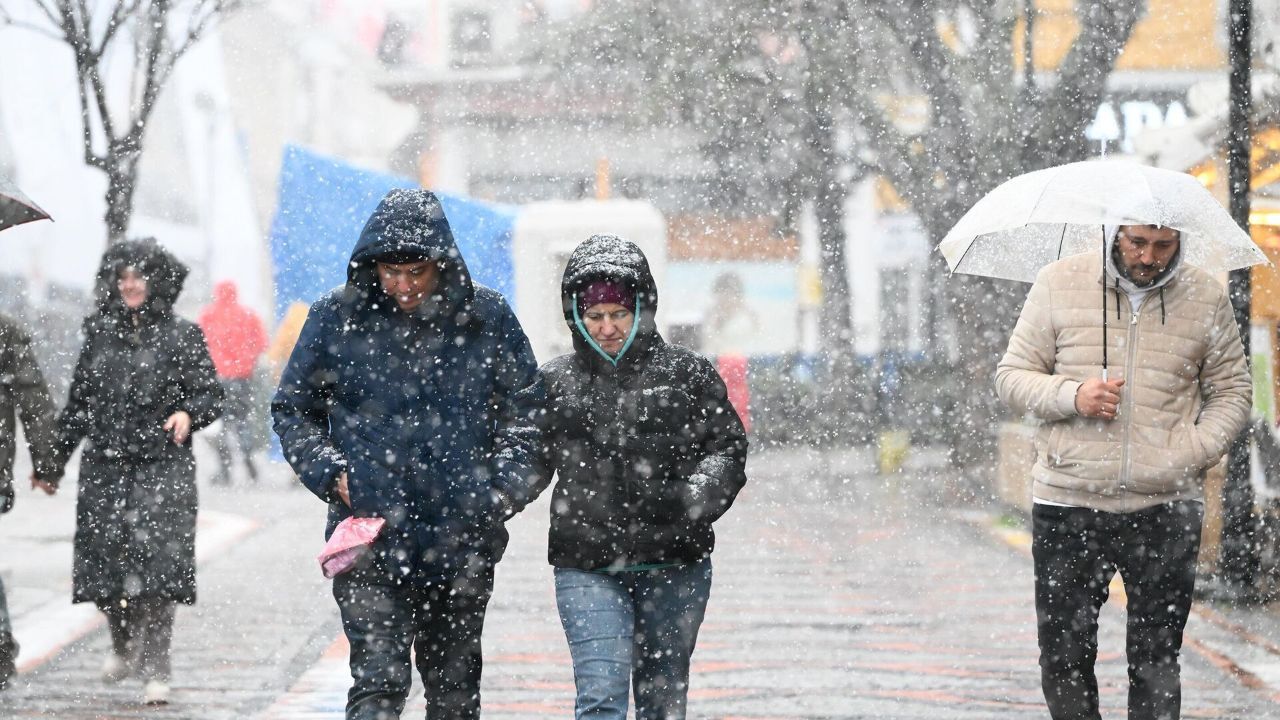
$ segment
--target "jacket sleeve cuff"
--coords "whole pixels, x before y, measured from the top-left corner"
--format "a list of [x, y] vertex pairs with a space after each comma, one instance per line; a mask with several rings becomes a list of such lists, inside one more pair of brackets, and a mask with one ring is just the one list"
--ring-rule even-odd
[[1057, 399], [1057, 403], [1059, 411], [1064, 418], [1074, 417], [1079, 414], [1075, 402], [1078, 391], [1082, 384], [1081, 382], [1072, 380], [1067, 380], [1060, 386]]
[[325, 450], [320, 461], [312, 465], [300, 478], [303, 482], [317, 497], [326, 502], [342, 502], [336, 491], [338, 476], [347, 470], [346, 461], [337, 452], [330, 449]]

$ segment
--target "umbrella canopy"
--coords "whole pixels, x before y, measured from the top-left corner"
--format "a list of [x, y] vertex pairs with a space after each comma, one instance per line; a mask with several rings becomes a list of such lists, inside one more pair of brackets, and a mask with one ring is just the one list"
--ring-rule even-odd
[[1197, 179], [1185, 173], [1159, 169], [1127, 161], [1099, 160], [1066, 164], [1017, 176], [989, 192], [960, 219], [938, 246], [952, 271], [1032, 283], [1041, 268], [1059, 258], [1088, 251], [1098, 252], [1103, 240], [1103, 225], [1152, 224], [1180, 230], [1182, 260], [1211, 272], [1233, 270], [1268, 262], [1265, 255]]
[[43, 219], [49, 219], [49, 215], [19, 191], [14, 188], [0, 184], [0, 230], [25, 223]]

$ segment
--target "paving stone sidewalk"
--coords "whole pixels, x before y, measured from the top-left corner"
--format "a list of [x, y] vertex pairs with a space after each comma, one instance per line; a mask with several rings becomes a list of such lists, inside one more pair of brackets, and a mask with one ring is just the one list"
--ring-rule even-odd
[[[832, 718], [1044, 718], [1039, 687], [1029, 557], [992, 531], [989, 509], [976, 508], [948, 472], [920, 455], [905, 473], [885, 478], [875, 475], [868, 454], [773, 453], [752, 457], [750, 485], [718, 527], [714, 589], [695, 659], [689, 717], [721, 719]], [[113, 718], [340, 718], [348, 680], [337, 618], [327, 586], [315, 567], [324, 509], [312, 496], [289, 485], [284, 470], [258, 488], [204, 489], [202, 507], [251, 519], [257, 528], [220, 556], [200, 565], [200, 603], [178, 612], [173, 703], [160, 709], [141, 706], [137, 684], [105, 685], [97, 677], [108, 639], [98, 630], [27, 674], [0, 698], [0, 717]], [[573, 676], [555, 609], [550, 570], [545, 562], [546, 498], [511, 524], [512, 544], [499, 568], [485, 636], [485, 718], [569, 717], [572, 713]], [[1280, 718], [1276, 678], [1268, 674], [1280, 656], [1199, 616], [1193, 617], [1184, 654], [1184, 716], [1188, 718]], [[1104, 609], [1099, 672], [1106, 718], [1124, 717], [1123, 615], [1116, 607]], [[0, 520], [0, 544], [20, 535], [22, 544], [34, 546], [30, 523]], [[1227, 618], [1245, 627], [1275, 621], [1274, 614], [1255, 612]], [[49, 548], [70, 540], [50, 515]], [[30, 568], [20, 562], [5, 580], [27, 579]], [[423, 717], [421, 700], [413, 699], [404, 717]], [[18, 511], [30, 510], [34, 498], [23, 496]], [[12, 566], [7, 545], [0, 567]]]

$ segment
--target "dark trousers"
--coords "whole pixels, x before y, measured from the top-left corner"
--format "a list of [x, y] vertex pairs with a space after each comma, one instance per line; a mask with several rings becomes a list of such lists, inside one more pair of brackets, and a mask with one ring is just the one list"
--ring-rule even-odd
[[223, 427], [214, 440], [220, 466], [218, 481], [228, 483], [232, 480], [230, 474], [233, 463], [232, 440], [233, 437], [251, 480], [257, 480], [257, 469], [253, 462], [252, 456], [256, 448], [256, 432], [251, 424], [253, 420], [254, 387], [252, 378], [221, 378], [220, 382], [224, 393], [223, 412], [221, 416]]
[[172, 601], [160, 599], [133, 598], [126, 600], [103, 600], [96, 603], [99, 609], [106, 615], [112, 642], [113, 652], [124, 659], [134, 675], [145, 681], [152, 680], [169, 683], [171, 672], [171, 650], [172, 632], [175, 615], [175, 605]]
[[0, 690], [5, 688], [9, 679], [15, 672], [18, 647], [13, 635], [3, 583], [0, 581]]
[[493, 566], [484, 562], [483, 568], [450, 581], [422, 588], [388, 582], [377, 571], [358, 568], [335, 578], [332, 591], [340, 609], [344, 631], [350, 643], [350, 667], [354, 684], [349, 693], [345, 716], [348, 720], [392, 720], [401, 716], [411, 685], [410, 648], [425, 689], [428, 720], [474, 719], [480, 717], [481, 638], [484, 616], [493, 585]]
[[1043, 691], [1053, 720], [1100, 720], [1098, 690], [1094, 667], [1097, 654], [1098, 614], [1108, 597], [1111, 578], [1119, 571], [1128, 597], [1126, 645], [1129, 682], [1128, 713], [1129, 720], [1178, 720], [1181, 700], [1179, 655], [1192, 599], [1203, 512], [1200, 502], [1182, 501], [1124, 514], [1038, 504], [1033, 508], [1033, 550], [1036, 603]]

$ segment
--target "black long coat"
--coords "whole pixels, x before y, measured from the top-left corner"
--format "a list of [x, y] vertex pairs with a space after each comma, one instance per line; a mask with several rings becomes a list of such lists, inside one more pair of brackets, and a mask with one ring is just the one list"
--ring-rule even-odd
[[[72, 382], [68, 402], [59, 420], [60, 448], [64, 460], [85, 439], [80, 468], [73, 567], [73, 601], [78, 602], [125, 598], [154, 598], [186, 603], [195, 603], [195, 529], [198, 498], [190, 436], [179, 446], [162, 427], [169, 416], [180, 410], [190, 414], [193, 432], [213, 422], [219, 416], [222, 394], [201, 329], [197, 325], [173, 316], [172, 307], [188, 270], [152, 240], [124, 242], [107, 250], [99, 272], [97, 291], [98, 311], [83, 324], [84, 341]], [[126, 309], [116, 286], [116, 276], [124, 266], [138, 267], [148, 279], [148, 300], [137, 312]]]
[[[728, 509], [746, 480], [747, 437], [718, 374], [706, 357], [664, 341], [653, 324], [658, 295], [648, 264], [638, 246], [612, 236], [595, 236], [579, 246], [570, 257], [562, 283], [562, 301], [576, 352], [556, 358], [540, 369], [547, 400], [541, 424], [543, 484], [554, 470], [559, 476], [552, 498], [548, 560], [554, 566], [587, 570], [695, 562], [711, 554], [714, 546], [712, 523]], [[634, 290], [640, 301], [639, 327], [633, 341], [616, 365], [585, 342], [585, 330], [573, 312], [574, 294], [600, 278], [622, 282]]]

